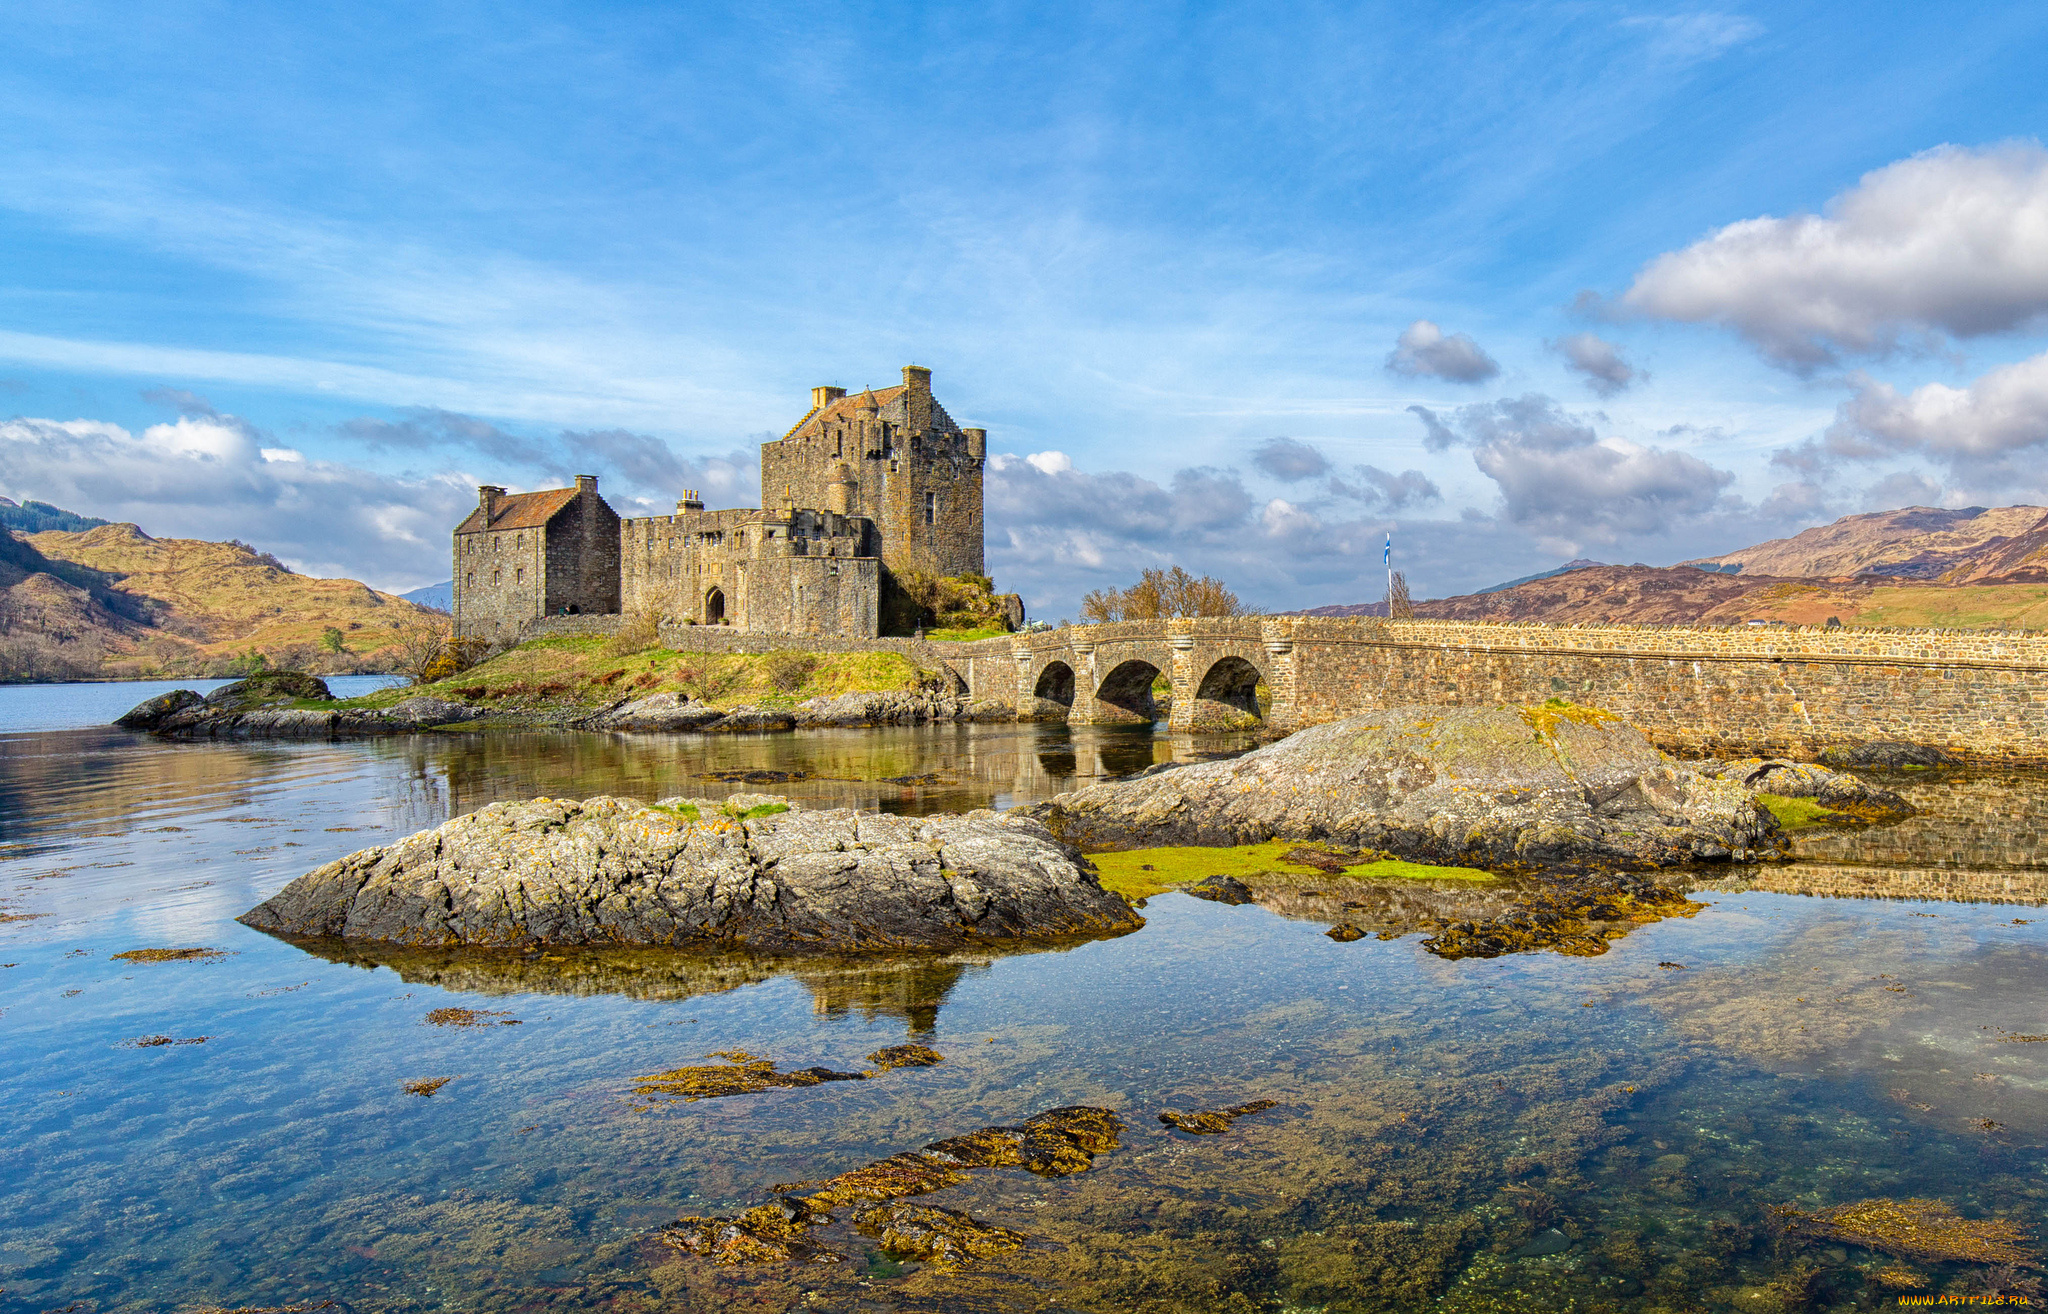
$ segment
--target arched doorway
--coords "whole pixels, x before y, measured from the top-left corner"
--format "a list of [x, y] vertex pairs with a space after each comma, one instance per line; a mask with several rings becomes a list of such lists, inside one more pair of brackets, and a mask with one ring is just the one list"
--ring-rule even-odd
[[1262, 677], [1257, 667], [1241, 657], [1227, 656], [1214, 663], [1199, 683], [1191, 718], [1191, 728], [1243, 725], [1263, 718], [1256, 693]]
[[1055, 660], [1049, 663], [1041, 670], [1034, 687], [1035, 705], [1029, 709], [1020, 709], [1019, 720], [1049, 720], [1064, 721], [1071, 710], [1075, 695], [1076, 681], [1072, 668], [1064, 662]]
[[725, 596], [720, 588], [712, 587], [705, 596], [703, 624], [722, 624], [725, 617]]
[[1122, 721], [1149, 723], [1159, 718], [1153, 695], [1154, 682], [1162, 676], [1159, 668], [1144, 660], [1132, 659], [1119, 664], [1104, 677], [1096, 693], [1095, 720], [1099, 723]]

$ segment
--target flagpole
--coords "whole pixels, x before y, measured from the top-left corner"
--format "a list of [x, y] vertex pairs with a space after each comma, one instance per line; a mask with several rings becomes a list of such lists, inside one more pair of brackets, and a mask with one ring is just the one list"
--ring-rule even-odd
[[1393, 619], [1393, 573], [1391, 567], [1391, 531], [1387, 531], [1386, 544], [1383, 553], [1383, 562], [1387, 575], [1387, 596], [1388, 618]]

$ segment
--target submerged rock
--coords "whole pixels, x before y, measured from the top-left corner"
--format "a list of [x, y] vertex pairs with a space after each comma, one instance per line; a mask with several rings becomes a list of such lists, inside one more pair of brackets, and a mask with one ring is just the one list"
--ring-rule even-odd
[[1819, 754], [1822, 762], [1834, 767], [1893, 769], [1934, 767], [1954, 764], [1959, 760], [1947, 751], [1932, 746], [1886, 741], [1825, 748]]
[[1186, 887], [1186, 892], [1194, 897], [1234, 906], [1254, 902], [1256, 897], [1251, 889], [1241, 881], [1227, 875], [1212, 875], [1197, 883]]
[[1084, 858], [1029, 819], [986, 812], [915, 818], [843, 809], [811, 811], [765, 796], [741, 795], [725, 801], [672, 799], [652, 806], [620, 797], [497, 803], [386, 847], [367, 849], [312, 871], [239, 919], [254, 928], [286, 936], [362, 939], [417, 945], [698, 945], [789, 950], [948, 948], [979, 941], [1119, 933], [1144, 924], [1120, 898], [1102, 889]]
[[1069, 1106], [1040, 1112], [1017, 1126], [997, 1126], [931, 1143], [919, 1151], [899, 1153], [823, 1181], [775, 1187], [779, 1199], [730, 1218], [685, 1216], [654, 1234], [654, 1239], [676, 1250], [706, 1256], [721, 1265], [785, 1262], [838, 1263], [845, 1258], [809, 1235], [814, 1227], [832, 1223], [834, 1209], [849, 1209], [854, 1227], [904, 1257], [925, 1259], [948, 1266], [1018, 1248], [1028, 1239], [1020, 1233], [983, 1223], [955, 1211], [895, 1203], [960, 1183], [976, 1169], [1017, 1166], [1043, 1177], [1063, 1177], [1088, 1170], [1095, 1156], [1115, 1150], [1125, 1127], [1118, 1115], [1105, 1107]]
[[1145, 778], [1095, 785], [1025, 809], [1067, 841], [1091, 846], [1236, 845], [1275, 839], [1325, 841], [1437, 863], [1483, 867], [1653, 868], [1700, 860], [1776, 858], [1786, 846], [1776, 820], [1736, 782], [1710, 778], [1659, 753], [1640, 732], [1608, 713], [1561, 704], [1531, 708], [1404, 707], [1323, 724], [1229, 761], [1196, 764]]
[[1276, 1107], [1279, 1102], [1269, 1099], [1260, 1099], [1236, 1106], [1183, 1113], [1167, 1110], [1157, 1115], [1161, 1123], [1186, 1133], [1201, 1135], [1213, 1135], [1227, 1133], [1238, 1118]]

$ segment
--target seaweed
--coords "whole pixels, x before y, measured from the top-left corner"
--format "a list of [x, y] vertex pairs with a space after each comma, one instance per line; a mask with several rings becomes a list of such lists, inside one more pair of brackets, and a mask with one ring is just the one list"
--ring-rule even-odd
[[740, 1050], [714, 1052], [705, 1057], [726, 1059], [726, 1065], [687, 1066], [639, 1078], [634, 1093], [645, 1098], [689, 1101], [752, 1093], [772, 1088], [803, 1088], [829, 1081], [866, 1080], [869, 1073], [839, 1072], [819, 1066], [785, 1072], [777, 1070], [774, 1061]]
[[424, 1097], [430, 1097], [453, 1079], [445, 1078], [427, 1079], [405, 1082], [402, 1087], [409, 1094]]
[[200, 947], [182, 948], [156, 948], [132, 950], [110, 955], [110, 961], [124, 961], [140, 963], [154, 963], [218, 959], [227, 956], [227, 951], [219, 949]]
[[852, 1215], [855, 1227], [878, 1238], [883, 1250], [893, 1256], [924, 1261], [942, 1270], [964, 1266], [969, 1260], [990, 1257], [1022, 1248], [1029, 1238], [1022, 1232], [978, 1221], [966, 1213], [935, 1206], [892, 1201], [866, 1208]]
[[502, 1010], [482, 1010], [460, 1007], [440, 1007], [430, 1011], [423, 1020], [423, 1024], [436, 1026], [466, 1028], [519, 1025], [520, 1021], [516, 1019], [494, 1022], [490, 1019], [509, 1018], [509, 1012]]
[[204, 1043], [213, 1037], [203, 1036], [184, 1038], [176, 1038], [159, 1034], [135, 1038], [121, 1043], [124, 1048], [149, 1048], [178, 1045], [192, 1045]]
[[1922, 1198], [1874, 1198], [1835, 1206], [1807, 1214], [1783, 1205], [1769, 1209], [1773, 1225], [1788, 1238], [1838, 1241], [1911, 1259], [1979, 1263], [2037, 1268], [2041, 1266], [2026, 1243], [2033, 1239], [2016, 1224], [2003, 1218], [1975, 1220], [1962, 1217], [1944, 1201]]
[[1236, 1106], [1185, 1113], [1164, 1110], [1157, 1116], [1160, 1122], [1183, 1132], [1200, 1135], [1213, 1135], [1228, 1132], [1236, 1120], [1244, 1116], [1277, 1107], [1278, 1100], [1260, 1099]]
[[922, 1150], [899, 1153], [820, 1182], [783, 1184], [772, 1188], [779, 1199], [729, 1218], [686, 1216], [654, 1233], [655, 1239], [674, 1249], [705, 1256], [721, 1266], [783, 1262], [843, 1263], [845, 1257], [810, 1239], [810, 1228], [833, 1221], [832, 1209], [849, 1207], [854, 1228], [881, 1240], [885, 1251], [951, 1268], [973, 1259], [1017, 1249], [1028, 1240], [1022, 1233], [983, 1223], [952, 1210], [895, 1204], [908, 1197], [929, 1194], [966, 1180], [971, 1170], [1015, 1166], [1046, 1177], [1068, 1176], [1089, 1169], [1095, 1156], [1116, 1149], [1125, 1126], [1113, 1110], [1086, 1106], [1069, 1106], [1041, 1112], [1017, 1126], [997, 1126], [927, 1144]]
[[727, 783], [770, 784], [800, 782], [810, 778], [810, 773], [803, 770], [790, 771], [762, 769], [731, 769], [703, 772], [699, 778]]
[[901, 1044], [880, 1049], [870, 1054], [868, 1060], [878, 1072], [900, 1067], [920, 1067], [931, 1066], [943, 1061], [943, 1056], [926, 1046], [915, 1044]]
[[1354, 924], [1349, 922], [1344, 922], [1327, 930], [1324, 935], [1335, 941], [1348, 943], [1364, 937], [1365, 931]]
[[1675, 916], [1691, 917], [1705, 906], [1688, 900], [1683, 893], [1645, 876], [1629, 873], [1536, 877], [1522, 893], [1520, 908], [1491, 920], [1439, 923], [1433, 934], [1421, 942], [1426, 950], [1445, 959], [1490, 958], [1510, 953], [1549, 949], [1567, 956], [1591, 957], [1606, 953], [1610, 936], [1599, 924], [1643, 925]]

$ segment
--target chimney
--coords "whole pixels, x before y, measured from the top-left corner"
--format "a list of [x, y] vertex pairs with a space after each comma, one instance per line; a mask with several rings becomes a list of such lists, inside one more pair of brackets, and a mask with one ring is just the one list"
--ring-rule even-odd
[[916, 394], [929, 394], [932, 371], [928, 368], [907, 364], [902, 371], [903, 382], [907, 391]]
[[487, 528], [493, 515], [496, 503], [506, 495], [506, 490], [499, 486], [479, 486], [479, 495], [478, 504]]
[[598, 477], [594, 475], [576, 475], [575, 480], [575, 486], [579, 493], [584, 492], [596, 493], [598, 484]]
[[677, 504], [677, 514], [697, 512], [703, 511], [705, 505], [700, 496], [698, 490], [684, 490], [683, 497]]
[[986, 430], [979, 428], [967, 428], [962, 431], [966, 438], [969, 457], [977, 461], [985, 459], [986, 439]]
[[844, 387], [828, 386], [818, 386], [811, 390], [813, 410], [820, 410], [831, 403], [846, 396], [847, 391]]

